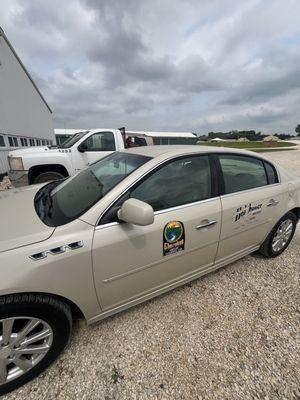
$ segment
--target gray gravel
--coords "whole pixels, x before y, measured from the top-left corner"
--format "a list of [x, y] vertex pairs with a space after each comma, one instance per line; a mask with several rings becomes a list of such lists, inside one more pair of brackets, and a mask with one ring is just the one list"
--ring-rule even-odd
[[[5, 398], [10, 399], [73, 399], [230, 399], [300, 399], [300, 296], [299, 291], [300, 269], [300, 226], [287, 252], [272, 261], [256, 255], [245, 258], [167, 294], [89, 327], [81, 323], [77, 325], [70, 346], [55, 364], [37, 379]], [[300, 169], [300, 151], [297, 163]]]
[[288, 169], [295, 174], [299, 176], [300, 176], [300, 143], [297, 147], [297, 150], [299, 147], [299, 150], [283, 151], [264, 153], [264, 157], [265, 156], [276, 162], [284, 168]]

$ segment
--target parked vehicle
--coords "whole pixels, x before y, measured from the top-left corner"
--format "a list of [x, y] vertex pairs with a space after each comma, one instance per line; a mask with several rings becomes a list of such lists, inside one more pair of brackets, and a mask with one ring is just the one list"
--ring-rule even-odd
[[105, 157], [114, 151], [124, 150], [125, 146], [123, 137], [120, 130], [104, 130], [94, 130], [79, 132], [73, 135], [64, 143], [59, 148], [37, 147], [13, 151], [9, 153], [8, 159], [10, 167], [9, 176], [12, 181], [19, 181], [30, 184], [47, 182], [52, 180], [61, 179], [72, 175], [99, 159]]
[[110, 154], [72, 177], [64, 180], [3, 192], [0, 196], [0, 267], [1, 271], [0, 290], [0, 394], [7, 393], [32, 379], [49, 366], [59, 355], [69, 341], [74, 316], [83, 316], [89, 324], [105, 318], [188, 282], [258, 250], [266, 257], [276, 257], [286, 249], [293, 237], [300, 214], [300, 179], [262, 157], [249, 152], [210, 147], [190, 146], [150, 146], [136, 148]]
[[[162, 141], [169, 143], [191, 144], [196, 142], [197, 138], [194, 134], [190, 133], [162, 132], [125, 132], [124, 128], [118, 129], [97, 129], [75, 133], [68, 130], [70, 137], [57, 148], [49, 147], [36, 147], [11, 151], [8, 156], [8, 160], [10, 167], [9, 176], [12, 181], [21, 184], [33, 184], [46, 182], [71, 176], [97, 160], [105, 157], [115, 151], [121, 151], [128, 147], [146, 146], [158, 144]], [[61, 140], [62, 138], [61, 131], [59, 133]]]

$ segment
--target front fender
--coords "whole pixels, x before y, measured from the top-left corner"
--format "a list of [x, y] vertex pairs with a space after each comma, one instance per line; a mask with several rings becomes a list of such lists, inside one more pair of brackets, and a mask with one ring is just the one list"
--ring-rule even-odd
[[[41, 242], [0, 253], [0, 273], [2, 277], [0, 281], [0, 296], [2, 295], [31, 292], [53, 294], [67, 299], [73, 303], [80, 309], [87, 320], [100, 313], [100, 307], [97, 298], [93, 280], [91, 253], [92, 241], [94, 228], [81, 221], [77, 220], [69, 224], [57, 228], [50, 238]], [[39, 253], [71, 243], [82, 240], [84, 246], [75, 250], [67, 249], [64, 253], [53, 255], [48, 253], [45, 258], [38, 260], [34, 260], [29, 257], [35, 254]]]
[[54, 155], [49, 154], [41, 154], [37, 154], [25, 155], [22, 157], [23, 161], [24, 169], [28, 171], [34, 167], [45, 165], [60, 165], [64, 167], [67, 171], [69, 175], [72, 175], [72, 171], [73, 171], [71, 159], [68, 154], [62, 153], [58, 153]]

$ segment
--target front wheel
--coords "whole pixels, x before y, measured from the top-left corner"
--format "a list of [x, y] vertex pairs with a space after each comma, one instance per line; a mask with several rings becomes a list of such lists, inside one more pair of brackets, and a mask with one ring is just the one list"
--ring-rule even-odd
[[283, 253], [290, 243], [294, 235], [297, 223], [297, 219], [294, 213], [289, 212], [283, 216], [274, 227], [262, 245], [260, 249], [260, 253], [269, 258], [273, 258], [278, 256]]
[[64, 178], [64, 175], [58, 172], [52, 171], [47, 171], [49, 172], [45, 172], [41, 173], [34, 178], [33, 182], [34, 184], [45, 183], [50, 181], [59, 180]]
[[68, 342], [70, 337], [72, 326], [72, 321], [70, 309], [66, 304], [54, 298], [44, 295], [19, 295], [5, 296], [0, 298], [0, 395], [5, 394], [19, 387], [37, 376], [49, 366], [58, 356], [62, 351]]

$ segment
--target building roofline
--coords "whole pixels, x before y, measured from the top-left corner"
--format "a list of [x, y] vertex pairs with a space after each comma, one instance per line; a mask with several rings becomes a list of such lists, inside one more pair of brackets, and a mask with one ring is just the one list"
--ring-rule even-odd
[[37, 92], [49, 110], [52, 115], [52, 111], [50, 107], [43, 96], [35, 83], [33, 79], [24, 65], [18, 55], [14, 49], [12, 45], [9, 41], [3, 30], [0, 25], [0, 38], [3, 37], [7, 44], [19, 63], [22, 68], [34, 87]]

